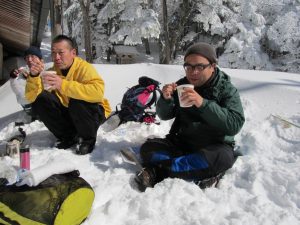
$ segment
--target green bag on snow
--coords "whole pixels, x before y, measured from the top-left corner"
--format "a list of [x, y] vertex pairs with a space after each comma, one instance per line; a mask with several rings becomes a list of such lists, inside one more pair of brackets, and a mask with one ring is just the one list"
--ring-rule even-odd
[[20, 187], [13, 185], [0, 187], [0, 224], [11, 225], [74, 225], [82, 223], [86, 219], [90, 212], [94, 199], [94, 192], [92, 188], [83, 178], [79, 177], [79, 171], [76, 170], [70, 173], [53, 175], [35, 187], [30, 187], [26, 185]]

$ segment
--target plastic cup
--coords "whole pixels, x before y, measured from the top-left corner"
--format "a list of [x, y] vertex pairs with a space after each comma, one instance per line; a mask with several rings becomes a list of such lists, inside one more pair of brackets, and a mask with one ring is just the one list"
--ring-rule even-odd
[[183, 94], [184, 93], [186, 88], [194, 89], [194, 85], [190, 84], [185, 84], [177, 86], [177, 88], [175, 89], [177, 89], [179, 101], [180, 107], [191, 107], [192, 105], [193, 104], [188, 104], [182, 101], [181, 98]]
[[50, 75], [55, 75], [57, 74], [56, 71], [42, 71], [40, 75], [41, 75], [43, 85], [44, 89], [44, 90], [51, 91], [53, 87], [52, 86], [48, 84], [45, 78], [45, 76]]

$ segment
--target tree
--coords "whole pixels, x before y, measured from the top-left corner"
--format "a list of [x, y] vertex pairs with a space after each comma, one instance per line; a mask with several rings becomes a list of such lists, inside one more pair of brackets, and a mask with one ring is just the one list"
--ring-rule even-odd
[[61, 0], [56, 0], [54, 1], [50, 1], [50, 10], [51, 24], [51, 28], [52, 38], [60, 34], [62, 34], [62, 22], [61, 13], [62, 15], [61, 8]]
[[269, 56], [271, 61], [274, 66], [275, 70], [292, 72], [299, 73], [300, 63], [299, 59], [300, 57], [300, 39], [299, 41], [300, 31], [299, 27], [300, 21], [300, 17], [299, 12], [300, 2], [294, 1], [277, 1], [271, 5], [267, 2], [258, 9], [267, 18], [267, 22], [266, 31], [261, 38], [261, 42], [263, 49]]
[[179, 43], [183, 35], [185, 27], [189, 17], [191, 10], [191, 3], [186, 0], [178, 1], [177, 5], [172, 3], [173, 7], [170, 14], [171, 16], [168, 15], [168, 5], [166, 0], [161, 0], [162, 16], [162, 24], [163, 29], [161, 32], [159, 43], [160, 51], [160, 64], [170, 64], [171, 60], [175, 58]]
[[[66, 22], [68, 30], [68, 35], [72, 37], [73, 35], [72, 36], [73, 31], [72, 22], [74, 20], [68, 19], [67, 18]], [[66, 5], [66, 9], [67, 9], [72, 5], [72, 1], [71, 0], [67, 0]]]
[[91, 0], [86, 0], [86, 4], [84, 1], [85, 0], [79, 0], [79, 3], [81, 8], [83, 20], [84, 38], [85, 47], [86, 61], [91, 62], [93, 62], [92, 52], [91, 39], [91, 30], [90, 26], [91, 22], [89, 18], [89, 12]]
[[138, 0], [110, 0], [103, 8], [99, 13], [97, 18], [98, 20], [98, 25], [101, 24], [102, 29], [104, 28], [109, 36], [108, 41], [109, 43], [106, 42], [106, 48], [111, 48], [112, 44], [116, 44], [133, 45], [142, 44], [144, 40], [152, 39], [158, 39], [160, 31], [160, 25], [157, 18], [158, 14], [153, 10], [147, 7], [142, 6], [148, 3]]
[[162, 6], [162, 16], [163, 30], [160, 36], [159, 42], [160, 52], [160, 63], [163, 64], [169, 64], [171, 59], [171, 51], [169, 34], [168, 21], [168, 12], [167, 7], [166, 0], [162, 0], [161, 2]]

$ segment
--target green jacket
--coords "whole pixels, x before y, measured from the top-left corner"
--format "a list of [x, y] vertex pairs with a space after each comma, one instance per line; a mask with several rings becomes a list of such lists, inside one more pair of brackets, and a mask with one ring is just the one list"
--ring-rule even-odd
[[[212, 144], [221, 143], [227, 143], [234, 146], [234, 137], [241, 129], [245, 121], [243, 109], [238, 91], [230, 81], [230, 77], [218, 68], [216, 68], [215, 72], [209, 81], [201, 87], [195, 87], [195, 90], [204, 98], [202, 106], [198, 108], [194, 106], [187, 108], [183, 108], [179, 106], [179, 103], [177, 91], [175, 91], [171, 99], [165, 100], [162, 96], [159, 100], [156, 108], [158, 116], [163, 120], [169, 120], [176, 117], [171, 129], [169, 137], [176, 137], [177, 140], [184, 145], [188, 146], [189, 150], [195, 150]], [[175, 82], [179, 85], [189, 83], [185, 77]]]

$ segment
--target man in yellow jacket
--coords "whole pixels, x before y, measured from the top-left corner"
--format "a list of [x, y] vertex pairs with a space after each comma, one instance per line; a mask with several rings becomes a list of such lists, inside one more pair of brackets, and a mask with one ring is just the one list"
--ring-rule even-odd
[[[30, 74], [27, 80], [25, 96], [32, 105], [33, 110], [49, 130], [56, 136], [57, 140], [56, 147], [62, 149], [67, 149], [78, 143], [77, 154], [86, 154], [92, 152], [95, 146], [97, 131], [99, 127], [109, 115], [111, 111], [109, 103], [104, 97], [104, 82], [92, 65], [77, 56], [76, 43], [70, 38], [64, 35], [59, 35], [52, 40], [51, 53], [54, 66], [52, 69], [56, 72], [49, 73], [45, 73], [43, 61], [35, 60], [30, 68]], [[46, 86], [51, 88], [46, 90]]]

